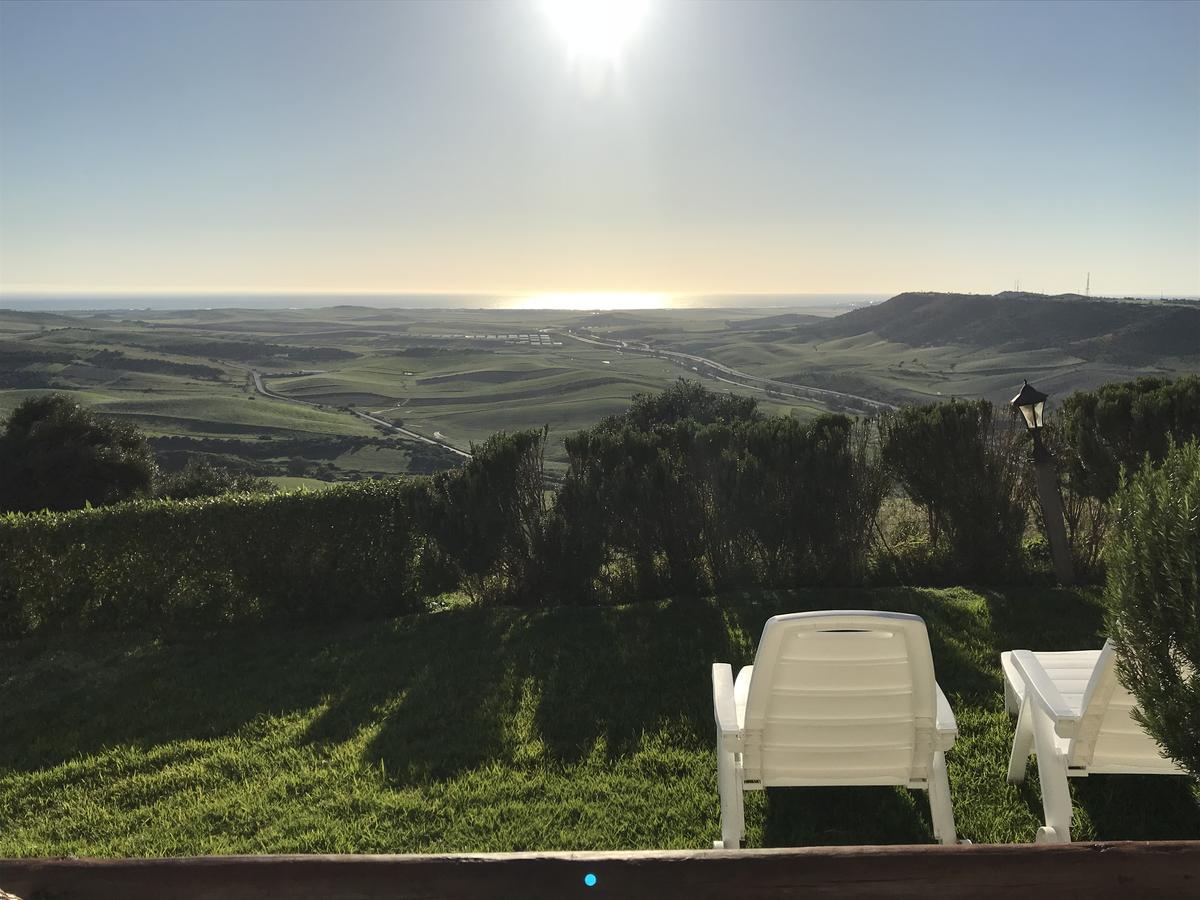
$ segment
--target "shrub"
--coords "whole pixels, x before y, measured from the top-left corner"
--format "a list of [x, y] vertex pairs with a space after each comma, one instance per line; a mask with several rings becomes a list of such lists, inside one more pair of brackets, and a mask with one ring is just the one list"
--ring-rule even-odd
[[134, 426], [99, 417], [60, 394], [28, 398], [13, 411], [0, 438], [0, 511], [64, 510], [111, 504], [149, 491], [156, 473], [154, 456], [142, 433]]
[[824, 416], [807, 425], [790, 418], [760, 416], [751, 404], [732, 407], [734, 415], [712, 415], [719, 405], [692, 392], [687, 403], [711, 421], [679, 418], [680, 405], [670, 404], [661, 420], [641, 415], [615, 418], [567, 439], [570, 469], [560, 495], [588, 524], [589, 535], [575, 541], [576, 557], [592, 576], [602, 571], [622, 573], [634, 595], [655, 595], [666, 589], [683, 594], [713, 586], [768, 582], [776, 584], [851, 583], [863, 578], [871, 528], [883, 493], [883, 481], [867, 452], [866, 429], [843, 416]]
[[737, 422], [753, 421], [762, 418], [754, 398], [727, 393], [715, 393], [707, 390], [700, 382], [679, 378], [671, 387], [659, 393], [634, 395], [629, 409], [623, 415], [607, 421], [620, 423], [643, 431], [658, 426], [670, 425], [689, 420], [704, 425], [719, 423], [731, 425]]
[[1012, 421], [997, 413], [989, 401], [954, 401], [924, 406], [909, 406], [884, 414], [879, 421], [882, 458], [886, 467], [913, 501], [925, 508], [931, 541], [958, 578], [979, 581], [1008, 577], [1019, 565], [1026, 516]]
[[1109, 632], [1114, 642], [1121, 679], [1138, 699], [1137, 718], [1171, 758], [1196, 775], [1200, 775], [1200, 446], [1195, 442], [1168, 450], [1160, 466], [1148, 461], [1120, 487], [1112, 501], [1113, 525], [1105, 556], [1108, 568], [1106, 590]]
[[1163, 460], [1172, 442], [1181, 444], [1200, 437], [1200, 375], [1191, 375], [1174, 380], [1157, 377], [1143, 377], [1130, 381], [1107, 384], [1094, 391], [1079, 391], [1065, 398], [1056, 428], [1061, 434], [1063, 461], [1074, 489], [1087, 496], [1107, 500], [1118, 487], [1122, 467], [1131, 471], [1140, 467], [1147, 454], [1154, 461]]
[[162, 499], [190, 499], [238, 492], [261, 493], [273, 493], [276, 487], [268, 480], [214, 465], [204, 460], [191, 459], [182, 471], [158, 477], [154, 488], [155, 496]]
[[413, 611], [426, 591], [425, 541], [412, 519], [420, 484], [405, 480], [375, 481], [275, 496], [240, 494], [186, 501], [136, 501], [100, 509], [0, 516], [0, 638], [37, 632], [127, 628], [167, 631], [241, 623], [326, 621]]
[[424, 523], [436, 539], [444, 556], [454, 564], [466, 590], [477, 600], [485, 598], [523, 600], [531, 587], [534, 547], [545, 510], [543, 460], [546, 429], [510, 433], [498, 432], [480, 445], [472, 445], [472, 458], [459, 468], [434, 475], [429, 487]]
[[617, 591], [644, 597], [667, 591], [691, 593], [711, 582], [727, 583], [737, 562], [730, 557], [729, 521], [718, 518], [725, 510], [731, 429], [763, 419], [753, 398], [709, 392], [701, 383], [681, 378], [663, 393], [635, 395], [628, 410], [566, 439], [570, 468], [556, 506], [554, 532], [567, 541], [557, 545], [569, 558], [558, 564], [578, 566], [576, 582], [589, 586], [604, 571]]
[[841, 415], [825, 415], [804, 426], [792, 418], [776, 417], [745, 425], [738, 436], [739, 456], [736, 478], [727, 497], [734, 513], [729, 519], [754, 538], [767, 583], [790, 585], [859, 583], [864, 578], [872, 533], [887, 486], [882, 468], [869, 451], [870, 427]]
[[1044, 437], [1060, 463], [1065, 519], [1077, 571], [1085, 576], [1097, 573], [1109, 520], [1108, 501], [1118, 486], [1120, 469], [1138, 469], [1146, 455], [1157, 462], [1163, 458], [1171, 441], [1183, 443], [1200, 437], [1200, 376], [1187, 376], [1174, 381], [1154, 376], [1104, 385], [1095, 391], [1079, 391], [1065, 398], [1060, 414], [1050, 421]]

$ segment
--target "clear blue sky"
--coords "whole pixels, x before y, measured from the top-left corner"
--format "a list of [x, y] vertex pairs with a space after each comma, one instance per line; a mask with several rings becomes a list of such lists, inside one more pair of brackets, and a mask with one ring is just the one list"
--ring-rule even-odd
[[490, 3], [3, 3], [0, 7], [0, 291], [220, 290], [862, 292], [937, 290], [1081, 290], [1090, 270], [1093, 293], [1200, 294], [1200, 3], [688, 3], [653, 0], [616, 58], [576, 59], [539, 1]]

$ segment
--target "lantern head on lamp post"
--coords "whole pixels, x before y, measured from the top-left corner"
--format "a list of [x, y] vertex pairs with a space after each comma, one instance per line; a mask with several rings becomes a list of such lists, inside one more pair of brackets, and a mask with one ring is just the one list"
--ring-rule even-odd
[[1048, 395], [1036, 389], [1025, 380], [1022, 389], [1011, 401], [1011, 405], [1021, 413], [1027, 429], [1032, 433], [1034, 442], [1034, 455], [1035, 461], [1041, 461], [1049, 456], [1043, 445], [1041, 438], [1041, 432], [1044, 425], [1044, 408]]
[[1034, 443], [1033, 460], [1036, 487], [1057, 579], [1064, 585], [1074, 584], [1073, 566], [1063, 512], [1057, 477], [1051, 456], [1042, 442], [1041, 434], [1044, 424], [1044, 409], [1047, 395], [1033, 387], [1026, 380], [1020, 392], [1012, 399], [1011, 404], [1022, 416], [1027, 429], [1032, 434]]

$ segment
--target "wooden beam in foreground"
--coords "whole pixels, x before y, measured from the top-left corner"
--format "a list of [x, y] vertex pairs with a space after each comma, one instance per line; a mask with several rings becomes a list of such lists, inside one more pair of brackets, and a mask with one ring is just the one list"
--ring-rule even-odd
[[[1005, 898], [1035, 896], [1099, 898], [1200, 897], [1200, 841], [1016, 845], [845, 847], [727, 851], [676, 851], [365, 856], [243, 856], [151, 859], [0, 859], [0, 888], [25, 900], [144, 900], [166, 898], [177, 900], [328, 900], [460, 898], [504, 898], [510, 900], [562, 900], [566, 898], [608, 898], [663, 900], [848, 897]], [[593, 887], [584, 882], [588, 874], [596, 876]]]

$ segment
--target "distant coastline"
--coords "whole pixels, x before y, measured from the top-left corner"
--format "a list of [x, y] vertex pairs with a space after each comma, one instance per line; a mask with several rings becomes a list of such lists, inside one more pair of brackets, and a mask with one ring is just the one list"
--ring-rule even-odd
[[[509, 309], [530, 294], [424, 294], [414, 293], [376, 294], [332, 293], [310, 294], [228, 294], [101, 295], [62, 295], [0, 294], [0, 308], [21, 311], [94, 311], [229, 309], [311, 309], [345, 305], [397, 309]], [[667, 299], [661, 309], [737, 308], [790, 309], [797, 308], [843, 306], [848, 309], [889, 299], [888, 293], [708, 294], [663, 294]]]

